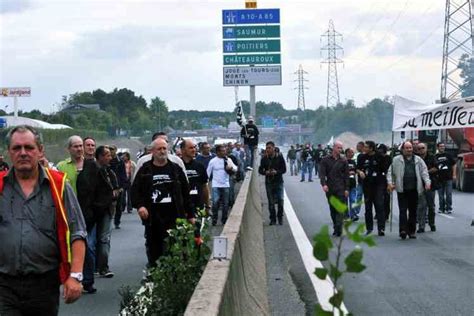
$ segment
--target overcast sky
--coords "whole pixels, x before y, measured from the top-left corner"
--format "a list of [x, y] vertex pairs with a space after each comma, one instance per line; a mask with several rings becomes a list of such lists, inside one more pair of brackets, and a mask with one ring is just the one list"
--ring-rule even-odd
[[[245, 0], [0, 0], [0, 87], [32, 87], [32, 97], [20, 99], [20, 108], [24, 110], [39, 109], [44, 112], [54, 111], [62, 96], [79, 91], [90, 91], [100, 88], [106, 91], [126, 87], [149, 100], [157, 95], [166, 101], [170, 109], [232, 110], [234, 106], [234, 88], [222, 86], [222, 9], [240, 9], [244, 7]], [[321, 64], [320, 35], [327, 31], [329, 19], [333, 20], [337, 31], [343, 34], [344, 62], [338, 69], [341, 101], [353, 98], [358, 106], [376, 97], [397, 94], [429, 104], [439, 98], [444, 16], [444, 1], [438, 0], [259, 0], [258, 8], [281, 8], [281, 27], [283, 82], [281, 86], [257, 87], [257, 100], [281, 102], [289, 110], [297, 107], [297, 93], [294, 73], [300, 63], [307, 72], [306, 107], [312, 109], [324, 104], [326, 99], [327, 69]], [[12, 98], [0, 98], [0, 108], [12, 109]], [[240, 98], [248, 100], [249, 87], [240, 87]]]

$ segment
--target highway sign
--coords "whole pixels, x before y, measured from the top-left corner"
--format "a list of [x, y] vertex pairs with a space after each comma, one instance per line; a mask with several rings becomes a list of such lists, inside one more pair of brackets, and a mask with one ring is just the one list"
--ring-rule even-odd
[[223, 53], [234, 53], [263, 52], [280, 52], [280, 39], [276, 40], [256, 40], [234, 41], [223, 41]]
[[257, 38], [280, 38], [280, 25], [257, 25], [255, 26], [227, 26], [223, 27], [223, 39], [234, 39]]
[[276, 23], [280, 23], [280, 9], [243, 9], [241, 10], [222, 10], [222, 22], [224, 25], [235, 24], [261, 24]]
[[30, 97], [31, 95], [31, 88], [29, 87], [1, 87], [0, 90], [0, 97]]
[[281, 67], [280, 65], [276, 66], [255, 66], [233, 67], [223, 67], [223, 86], [250, 86], [277, 85], [281, 85], [282, 80]]
[[281, 54], [250, 54], [248, 55], [224, 55], [223, 57], [224, 65], [247, 65], [268, 64], [281, 64]]

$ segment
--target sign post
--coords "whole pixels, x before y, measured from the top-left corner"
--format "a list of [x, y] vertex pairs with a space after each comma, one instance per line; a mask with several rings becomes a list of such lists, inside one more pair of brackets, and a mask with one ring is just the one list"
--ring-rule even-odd
[[15, 120], [18, 116], [18, 97], [30, 97], [31, 95], [31, 88], [29, 87], [2, 87], [0, 88], [1, 92], [1, 97], [13, 97], [14, 99], [14, 114]]
[[223, 85], [236, 87], [241, 86], [249, 86], [250, 90], [250, 115], [256, 117], [256, 85], [281, 85], [281, 65], [280, 22], [280, 9], [257, 9], [257, 0], [245, 0], [245, 9], [227, 10], [222, 10], [223, 60]]

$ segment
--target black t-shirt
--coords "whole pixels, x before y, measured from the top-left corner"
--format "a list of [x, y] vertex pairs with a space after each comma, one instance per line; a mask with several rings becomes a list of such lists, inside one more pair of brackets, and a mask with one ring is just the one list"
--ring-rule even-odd
[[442, 181], [450, 180], [453, 178], [452, 175], [452, 167], [455, 163], [453, 157], [449, 154], [445, 152], [446, 153], [439, 153], [435, 155], [436, 164], [437, 164], [439, 180]]
[[349, 174], [349, 185], [350, 189], [356, 187], [356, 176], [354, 173], [352, 176], [351, 172], [355, 172], [356, 170], [357, 165], [354, 159], [347, 159]]
[[192, 204], [193, 209], [197, 207], [203, 207], [204, 203], [202, 192], [203, 185], [208, 183], [208, 176], [204, 166], [200, 163], [194, 159], [188, 163], [184, 162], [189, 183], [191, 204]]
[[163, 222], [174, 221], [176, 217], [176, 204], [173, 198], [173, 170], [169, 162], [165, 166], [160, 167], [153, 164], [151, 165], [152, 171], [152, 186], [151, 195], [149, 198], [151, 201], [151, 217], [153, 221], [157, 219]]

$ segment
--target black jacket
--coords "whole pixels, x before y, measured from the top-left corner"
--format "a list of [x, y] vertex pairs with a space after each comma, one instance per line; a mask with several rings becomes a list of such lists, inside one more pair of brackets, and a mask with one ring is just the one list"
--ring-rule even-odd
[[329, 194], [333, 194], [339, 196], [344, 196], [344, 191], [349, 191], [350, 187], [349, 178], [349, 170], [347, 160], [344, 158], [340, 157], [336, 160], [331, 156], [326, 157], [322, 159], [319, 166], [319, 170], [320, 182], [322, 186], [327, 185], [329, 189]]
[[93, 207], [93, 203], [95, 198], [95, 191], [97, 188], [99, 167], [95, 160], [91, 159], [84, 160], [83, 169], [78, 175], [76, 184], [77, 190], [77, 196], [86, 224], [88, 231], [92, 228], [95, 222], [95, 216]]
[[[283, 179], [282, 175], [286, 172], [286, 164], [284, 159], [282, 155], [276, 154], [275, 153], [274, 157], [269, 157], [265, 154], [261, 159], [260, 165], [258, 170], [261, 175], [265, 175], [265, 183], [282, 183]], [[266, 175], [266, 171], [270, 170], [276, 170], [277, 173], [274, 175]]]
[[259, 130], [255, 124], [247, 123], [241, 130], [241, 137], [244, 138], [244, 143], [245, 145], [256, 146], [258, 145], [259, 134]]

